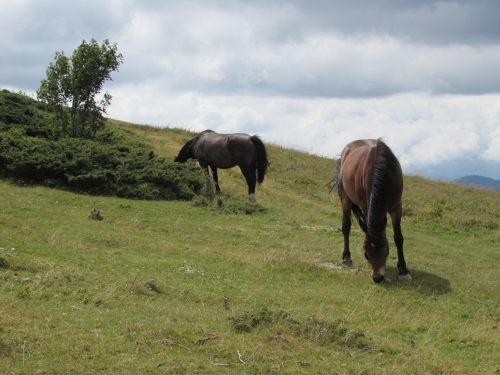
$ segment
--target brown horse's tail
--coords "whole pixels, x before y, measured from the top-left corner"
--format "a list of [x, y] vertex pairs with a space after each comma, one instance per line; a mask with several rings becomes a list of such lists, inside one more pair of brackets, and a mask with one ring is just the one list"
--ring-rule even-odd
[[264, 177], [268, 168], [270, 164], [268, 160], [267, 152], [264, 144], [258, 136], [256, 135], [250, 137], [251, 140], [255, 147], [256, 151], [256, 158], [257, 180], [258, 184], [260, 184], [264, 181]]
[[367, 228], [366, 219], [365, 215], [359, 206], [353, 203], [352, 206], [352, 212], [357, 220], [362, 231], [366, 233], [367, 232]]
[[[342, 202], [342, 190], [340, 186], [340, 179], [341, 159], [336, 160], [336, 164], [333, 179], [326, 185], [330, 187], [330, 192], [337, 186], [337, 194]], [[366, 219], [365, 215], [359, 206], [353, 203], [351, 211], [354, 215], [359, 224], [361, 229], [366, 233], [367, 231]]]
[[375, 248], [381, 248], [385, 246], [385, 239], [383, 235], [384, 230], [387, 223], [387, 218], [386, 216], [392, 194], [394, 194], [393, 187], [393, 183], [391, 176], [397, 173], [401, 168], [397, 159], [389, 148], [381, 139], [377, 139], [377, 152], [376, 159], [373, 171], [372, 184], [372, 188], [366, 221], [367, 233], [368, 238]]

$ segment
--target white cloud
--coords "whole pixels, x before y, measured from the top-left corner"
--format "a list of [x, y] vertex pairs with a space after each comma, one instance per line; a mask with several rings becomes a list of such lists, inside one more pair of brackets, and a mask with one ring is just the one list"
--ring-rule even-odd
[[[194, 92], [171, 96], [166, 96], [150, 90], [150, 86], [139, 88], [131, 87], [125, 88], [116, 87], [117, 93], [110, 111], [111, 118], [133, 118], [140, 123], [162, 126], [176, 126], [198, 131], [209, 128], [221, 132], [234, 132], [259, 133], [266, 141], [288, 146], [294, 146], [307, 151], [332, 157], [338, 155], [346, 144], [355, 139], [383, 137], [398, 157], [406, 173], [413, 173], [425, 169], [425, 165], [434, 165], [463, 157], [500, 161], [497, 154], [492, 154], [497, 141], [490, 138], [490, 134], [498, 137], [499, 129], [492, 133], [495, 121], [500, 115], [500, 105], [494, 109], [489, 106], [493, 102], [500, 102], [500, 95], [443, 97], [420, 94], [408, 94], [376, 99], [341, 99], [231, 96], [204, 96]], [[155, 109], [137, 112], [137, 108]]]
[[440, 0], [363, 0], [348, 2], [342, 0], [266, 1], [218, 0], [154, 1], [116, 0], [104, 2], [98, 0], [10, 1], [0, 0], [0, 87], [35, 92], [57, 50], [70, 55], [83, 39], [110, 40], [124, 56], [124, 63], [105, 88], [114, 96], [109, 115], [120, 120], [164, 126], [168, 125], [200, 130], [211, 128], [218, 131], [258, 133], [266, 140], [330, 156], [338, 155], [345, 144], [357, 138], [375, 138], [383, 136], [398, 156], [406, 172], [432, 169], [436, 174], [443, 173], [442, 165], [454, 164], [453, 173], [462, 175], [479, 170], [500, 179], [495, 163], [500, 162], [500, 22], [500, 2], [491, 0], [444, 1]]
[[490, 138], [491, 136], [491, 141], [490, 141], [487, 149], [482, 153], [481, 157], [487, 160], [500, 162], [500, 127], [498, 127], [495, 131], [491, 133]]

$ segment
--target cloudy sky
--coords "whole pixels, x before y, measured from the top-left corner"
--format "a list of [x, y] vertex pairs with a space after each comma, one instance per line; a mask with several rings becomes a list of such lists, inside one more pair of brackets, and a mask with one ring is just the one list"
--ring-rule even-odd
[[181, 1], [123, 0], [0, 0], [0, 88], [34, 94], [57, 50], [69, 55], [84, 40], [110, 40], [124, 56], [124, 63], [104, 88], [114, 96], [108, 115], [120, 120], [149, 125], [179, 127], [199, 131], [209, 128], [221, 132], [242, 132], [259, 135], [266, 141], [330, 157], [338, 155], [345, 144], [354, 139], [383, 137], [399, 158], [405, 173], [446, 180], [474, 173], [500, 180], [500, 0], [304, 0], [300, 1], [260, 0], [185, 0]]

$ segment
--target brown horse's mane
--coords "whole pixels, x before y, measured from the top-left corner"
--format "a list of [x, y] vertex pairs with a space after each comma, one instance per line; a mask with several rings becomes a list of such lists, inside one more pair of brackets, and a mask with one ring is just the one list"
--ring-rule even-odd
[[[389, 208], [390, 200], [394, 193], [393, 188], [394, 184], [391, 176], [397, 175], [400, 169], [399, 162], [389, 147], [388, 147], [380, 137], [377, 141], [376, 161], [373, 169], [372, 182], [372, 188], [366, 223], [366, 232], [369, 240], [375, 248], [381, 248], [385, 246], [385, 241], [383, 232], [387, 224], [387, 219], [386, 215]], [[353, 210], [356, 216], [356, 211]]]

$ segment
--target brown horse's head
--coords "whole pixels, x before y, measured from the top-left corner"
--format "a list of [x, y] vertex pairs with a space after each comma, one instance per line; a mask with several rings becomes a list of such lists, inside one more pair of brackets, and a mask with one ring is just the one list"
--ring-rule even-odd
[[372, 278], [375, 283], [382, 283], [385, 279], [385, 273], [386, 263], [389, 252], [389, 247], [387, 239], [384, 230], [383, 237], [383, 247], [376, 246], [373, 242], [368, 239], [368, 235], [365, 235], [365, 238], [363, 246], [364, 252], [365, 257], [370, 264], [372, 268]]

